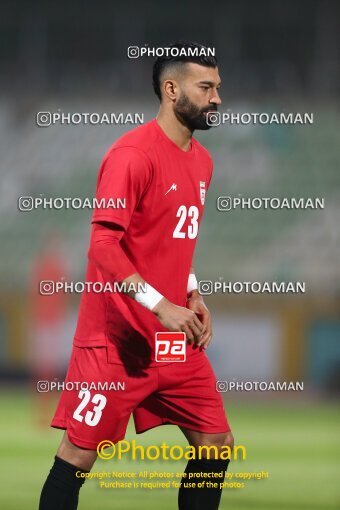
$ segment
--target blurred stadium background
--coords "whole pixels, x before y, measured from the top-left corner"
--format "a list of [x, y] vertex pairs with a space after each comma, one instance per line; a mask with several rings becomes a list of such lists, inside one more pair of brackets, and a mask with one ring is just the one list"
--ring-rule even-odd
[[[227, 125], [196, 135], [214, 157], [215, 169], [197, 250], [196, 272], [200, 279], [223, 281], [306, 281], [306, 295], [216, 295], [205, 298], [214, 316], [214, 342], [208, 351], [219, 379], [242, 381], [304, 381], [304, 392], [294, 393], [229, 392], [225, 395], [229, 418], [238, 443], [248, 446], [248, 458], [241, 466], [235, 462], [231, 470], [270, 471], [269, 480], [249, 483], [243, 491], [225, 491], [221, 509], [339, 509], [340, 497], [338, 486], [340, 362], [340, 197], [339, 100], [340, 4], [335, 1], [236, 1], [207, 3], [173, 1], [171, 7], [160, 2], [59, 2], [55, 4], [3, 1], [0, 10], [0, 26], [4, 44], [0, 50], [0, 136], [1, 166], [0, 197], [2, 253], [0, 263], [0, 317], [1, 439], [4, 489], [0, 496], [2, 509], [36, 509], [40, 491], [61, 433], [47, 427], [57, 397], [35, 392], [31, 379], [62, 378], [70, 352], [80, 295], [39, 297], [38, 280], [84, 280], [91, 213], [89, 209], [18, 211], [18, 197], [93, 197], [100, 160], [110, 145], [132, 125], [58, 125], [37, 128], [35, 118], [38, 111], [143, 113], [146, 122], [157, 114], [158, 103], [151, 86], [152, 58], [127, 59], [128, 46], [160, 46], [177, 39], [195, 40], [216, 48], [222, 80], [222, 111], [245, 112], [314, 112], [314, 125]], [[137, 508], [169, 508], [176, 508], [176, 492], [149, 491], [107, 493], [89, 481], [82, 491], [81, 508]], [[218, 195], [252, 197], [324, 197], [324, 210], [251, 210], [217, 211], [216, 202]], [[166, 433], [168, 444], [183, 441], [174, 429], [167, 427], [137, 438], [146, 444], [163, 440]], [[111, 462], [109, 470], [136, 468]], [[175, 470], [174, 466], [152, 465], [152, 469]], [[96, 469], [109, 469], [101, 462]], [[135, 437], [131, 428], [128, 439]]]

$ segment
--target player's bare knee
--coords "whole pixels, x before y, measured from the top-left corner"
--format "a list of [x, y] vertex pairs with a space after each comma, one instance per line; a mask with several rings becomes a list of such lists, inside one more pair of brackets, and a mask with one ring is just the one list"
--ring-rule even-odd
[[232, 450], [234, 445], [234, 440], [233, 436], [231, 432], [226, 432], [226, 433], [215, 435], [211, 437], [208, 441], [211, 446], [215, 446], [220, 449], [226, 446], [230, 447]]
[[227, 432], [225, 436], [224, 446], [228, 446], [232, 451], [234, 447], [234, 438], [232, 433], [231, 432]]
[[200, 457], [205, 459], [214, 458], [216, 454], [220, 456], [224, 451], [227, 446], [232, 452], [234, 445], [234, 440], [233, 436], [231, 432], [226, 432], [228, 433], [209, 435], [204, 435], [200, 438], [199, 445], [196, 445], [196, 450], [200, 451]]
[[233, 436], [231, 432], [227, 432], [227, 433], [219, 435], [218, 436], [212, 443], [211, 446], [213, 446], [217, 449], [219, 457], [225, 454], [225, 450], [228, 449], [228, 452], [232, 452], [234, 445], [234, 440]]

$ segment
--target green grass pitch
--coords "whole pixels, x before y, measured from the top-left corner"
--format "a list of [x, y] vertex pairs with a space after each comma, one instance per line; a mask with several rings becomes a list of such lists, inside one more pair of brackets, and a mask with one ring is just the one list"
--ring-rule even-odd
[[[334, 403], [297, 402], [289, 403], [277, 397], [265, 402], [255, 401], [225, 402], [237, 444], [244, 444], [247, 449], [247, 460], [233, 461], [229, 471], [269, 471], [269, 479], [248, 481], [244, 489], [224, 489], [220, 510], [335, 510], [340, 508], [339, 458], [340, 454], [340, 407]], [[1, 419], [0, 425], [1, 439], [2, 488], [0, 494], [0, 507], [7, 510], [37, 510], [40, 491], [52, 462], [62, 432], [52, 429], [40, 429], [34, 425], [34, 409], [32, 396], [24, 391], [11, 391], [0, 393]], [[100, 489], [98, 480], [88, 480], [81, 490], [79, 510], [124, 510], [151, 509], [177, 510], [177, 489], [129, 489]], [[95, 464], [94, 471], [183, 471], [186, 462], [114, 460], [107, 461], [101, 460]], [[130, 423], [127, 439], [137, 439], [138, 443], [145, 445], [166, 443], [170, 445], [179, 444], [186, 445], [180, 432], [173, 426], [162, 426], [137, 437]]]

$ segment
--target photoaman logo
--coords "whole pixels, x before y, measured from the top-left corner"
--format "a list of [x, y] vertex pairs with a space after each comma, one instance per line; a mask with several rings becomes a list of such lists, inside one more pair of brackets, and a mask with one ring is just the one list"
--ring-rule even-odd
[[186, 334], [183, 332], [157, 332], [155, 338], [155, 358], [156, 362], [186, 362]]

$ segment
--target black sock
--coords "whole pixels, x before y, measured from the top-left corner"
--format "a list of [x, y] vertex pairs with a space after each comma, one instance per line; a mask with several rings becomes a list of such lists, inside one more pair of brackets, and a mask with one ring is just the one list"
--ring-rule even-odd
[[85, 480], [85, 478], [80, 478], [76, 477], [76, 472], [79, 471], [86, 474], [88, 471], [83, 470], [71, 464], [56, 456], [55, 457], [55, 461], [46, 480], [42, 490], [40, 499], [39, 510], [76, 510], [78, 506], [79, 491]]
[[[213, 459], [215, 460], [197, 459], [193, 459], [188, 462], [185, 472], [187, 476], [182, 478], [178, 496], [178, 504], [179, 510], [217, 510], [220, 502], [222, 490], [219, 485], [224, 481], [225, 473], [228, 467], [229, 460]], [[212, 473], [210, 472], [222, 474], [220, 477], [204, 477], [204, 473]], [[199, 473], [200, 475], [189, 478], [190, 473], [194, 474]], [[203, 484], [203, 488], [198, 488], [197, 484]], [[191, 487], [194, 482], [194, 488]]]

